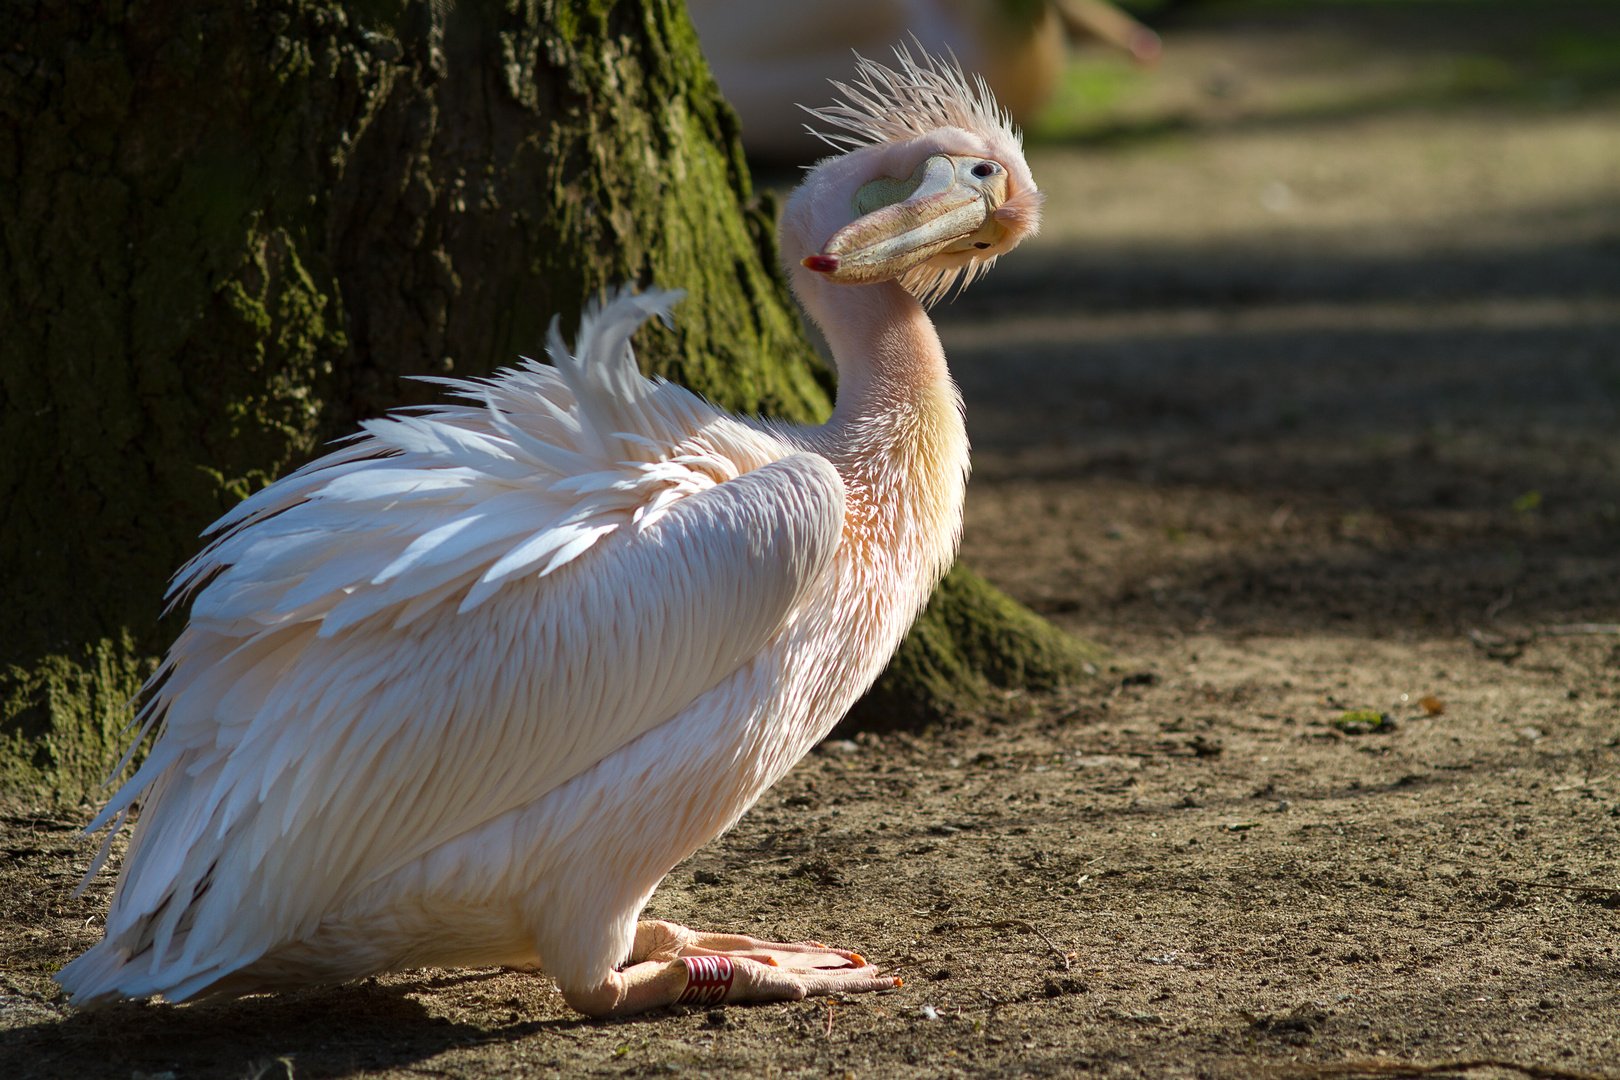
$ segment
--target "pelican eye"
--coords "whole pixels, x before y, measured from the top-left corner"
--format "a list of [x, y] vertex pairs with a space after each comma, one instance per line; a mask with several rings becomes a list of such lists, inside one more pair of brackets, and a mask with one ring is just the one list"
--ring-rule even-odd
[[1000, 167], [995, 162], [987, 161], [981, 161], [972, 168], [971, 173], [976, 177], [983, 178], [987, 178], [994, 175], [1000, 171]]

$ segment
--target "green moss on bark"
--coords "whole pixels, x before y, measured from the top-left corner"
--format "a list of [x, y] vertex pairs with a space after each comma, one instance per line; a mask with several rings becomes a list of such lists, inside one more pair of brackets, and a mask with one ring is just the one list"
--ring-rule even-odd
[[76, 655], [48, 655], [28, 670], [14, 666], [2, 674], [9, 692], [0, 706], [0, 789], [15, 798], [52, 802], [78, 802], [108, 775], [128, 745], [131, 700], [143, 681], [155, 671], [156, 659], [141, 653], [128, 636], [116, 642], [104, 639], [88, 645]]
[[999, 591], [959, 563], [946, 576], [875, 687], [850, 711], [839, 731], [911, 729], [993, 708], [999, 691], [1011, 689], [1049, 690], [1096, 675], [1102, 648], [1067, 634]]
[[0, 35], [8, 46], [0, 77], [0, 337], [0, 562], [7, 602], [0, 610], [0, 739], [36, 763], [38, 784], [64, 798], [100, 777], [110, 702], [126, 697], [166, 639], [156, 620], [166, 578], [195, 547], [201, 527], [243, 495], [312, 452], [332, 369], [346, 353], [331, 287], [305, 270], [309, 209], [287, 178], [313, 175], [308, 148], [329, 135], [318, 114], [298, 105], [342, 89], [313, 78], [259, 80], [271, 49], [248, 32], [249, 9], [150, 5], [134, 20], [115, 7], [72, 5], [5, 8]]
[[[200, 546], [199, 530], [241, 498], [300, 464], [365, 417], [436, 396], [408, 375], [485, 373], [538, 349], [552, 312], [570, 329], [585, 298], [622, 281], [687, 288], [675, 329], [643, 334], [643, 365], [737, 410], [815, 421], [829, 410], [828, 375], [805, 340], [774, 256], [773, 209], [753, 203], [735, 117], [714, 86], [685, 13], [673, 0], [437, 4], [308, 0], [153, 0], [134, 6], [71, 2], [0, 9], [0, 339], [0, 734], [0, 776], [15, 794], [37, 791], [72, 800], [100, 779], [122, 704], [179, 626], [158, 619], [166, 579]], [[945, 625], [925, 652], [971, 665], [989, 654]], [[926, 699], [946, 704], [946, 681], [934, 679]]]
[[647, 368], [707, 390], [727, 406], [811, 420], [829, 406], [816, 359], [801, 334], [750, 196], [733, 115], [717, 93], [683, 12], [673, 3], [459, 4], [153, 1], [130, 9], [89, 3], [5, 8], [0, 24], [0, 312], [0, 566], [8, 602], [0, 613], [0, 774], [14, 793], [83, 794], [106, 766], [107, 725], [178, 626], [158, 622], [166, 579], [200, 545], [200, 529], [244, 496], [300, 464], [363, 417], [432, 397], [410, 374], [483, 374], [537, 349], [552, 311], [574, 318], [587, 295], [625, 280], [689, 288], [677, 330], [653, 332], [642, 348]]

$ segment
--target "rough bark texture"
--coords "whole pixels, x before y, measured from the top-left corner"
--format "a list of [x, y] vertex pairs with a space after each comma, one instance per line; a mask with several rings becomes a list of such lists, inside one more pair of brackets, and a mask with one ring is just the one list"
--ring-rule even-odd
[[922, 728], [932, 723], [995, 707], [999, 691], [1018, 689], [1045, 691], [1095, 675], [1103, 649], [1065, 633], [999, 591], [959, 562], [939, 585], [925, 610], [874, 687], [852, 708], [835, 734]]
[[[675, 2], [343, 3], [311, 0], [155, 0], [145, 3], [10, 3], [0, 13], [0, 461], [0, 782], [13, 793], [79, 799], [115, 758], [129, 699], [179, 625], [157, 620], [168, 576], [200, 546], [199, 530], [241, 498], [306, 460], [361, 418], [435, 396], [406, 375], [484, 373], [536, 349], [553, 311], [570, 327], [585, 297], [622, 280], [688, 288], [674, 331], [650, 330], [640, 343], [644, 367], [696, 388], [727, 408], [811, 420], [829, 408], [829, 377], [804, 339], [774, 259], [773, 207], [753, 205], [733, 115], [715, 89], [684, 13]], [[979, 702], [988, 683], [1031, 670], [1051, 682], [1083, 661], [1041, 629], [1031, 651], [1020, 635], [1039, 623], [979, 583], [968, 583], [965, 605], [940, 602], [878, 698], [917, 718]]]

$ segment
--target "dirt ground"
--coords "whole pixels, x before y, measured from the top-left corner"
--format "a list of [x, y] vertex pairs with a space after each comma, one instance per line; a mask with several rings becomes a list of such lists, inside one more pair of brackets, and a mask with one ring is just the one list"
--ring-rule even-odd
[[666, 1012], [612, 1025], [581, 1021], [545, 978], [496, 970], [411, 972], [344, 987], [202, 1008], [129, 1004], [81, 1014], [66, 1009], [48, 974], [96, 938], [109, 887], [69, 899], [92, 847], [74, 834], [81, 810], [11, 808], [0, 843], [0, 1076], [41, 1078], [727, 1076], [836, 1077], [1212, 1077], [1403, 1075], [1401, 1063], [1498, 1062], [1429, 1072], [1451, 1077], [1620, 1075], [1620, 429], [1620, 6], [1445, 4], [1216, 10], [1168, 26], [1163, 69], [1147, 76], [1090, 55], [1031, 162], [1052, 197], [1048, 233], [940, 317], [977, 448], [963, 556], [1013, 595], [1114, 651], [1096, 685], [1006, 700], [999, 716], [951, 730], [825, 744], [726, 835], [670, 875], [648, 913], [700, 926], [853, 946], [906, 978], [894, 993], [774, 1006]]

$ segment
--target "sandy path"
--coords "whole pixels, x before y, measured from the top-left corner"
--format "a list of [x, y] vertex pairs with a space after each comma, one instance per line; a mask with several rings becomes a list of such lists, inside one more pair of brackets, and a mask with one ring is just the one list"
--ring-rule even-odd
[[94, 938], [105, 887], [80, 902], [67, 896], [89, 854], [66, 816], [17, 814], [4, 823], [0, 1075], [26, 1077], [1006, 1076], [1217, 1077], [1373, 1075], [1345, 1063], [1495, 1059], [1558, 1075], [1619, 1075], [1620, 651], [1613, 635], [1558, 630], [1620, 619], [1620, 398], [1620, 110], [1606, 77], [1526, 69], [1570, 28], [1620, 42], [1620, 11], [1522, 5], [1442, 5], [1220, 18], [1170, 31], [1167, 69], [1088, 122], [1114, 141], [1046, 145], [1032, 163], [1052, 199], [1047, 233], [941, 317], [977, 445], [964, 557], [1012, 593], [1116, 651], [1098, 683], [1045, 699], [1009, 697], [997, 723], [824, 746], [727, 835], [670, 875], [652, 913], [789, 940], [812, 935], [858, 948], [907, 977], [900, 992], [841, 1001], [662, 1015], [610, 1026], [580, 1022], [543, 978], [500, 971], [416, 973], [211, 1009], [132, 1005], [73, 1015], [55, 997], [47, 974]]

